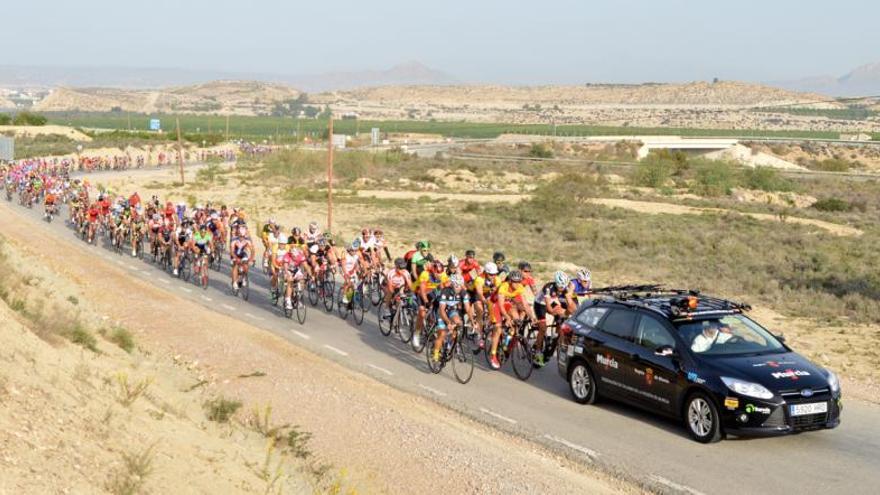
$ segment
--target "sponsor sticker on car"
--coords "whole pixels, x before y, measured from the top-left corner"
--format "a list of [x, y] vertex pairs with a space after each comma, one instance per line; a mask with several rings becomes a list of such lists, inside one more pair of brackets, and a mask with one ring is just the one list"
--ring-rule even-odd
[[596, 359], [597, 363], [603, 365], [606, 369], [610, 368], [617, 369], [619, 368], [619, 363], [612, 357], [609, 355], [596, 354]]
[[828, 409], [828, 405], [827, 402], [819, 402], [815, 403], [797, 404], [790, 405], [790, 416], [798, 416], [827, 413]]
[[799, 377], [810, 376], [810, 373], [808, 371], [800, 370], [787, 369], [783, 371], [775, 372], [771, 373], [771, 376], [777, 379], [788, 378], [792, 380], [798, 380]]
[[725, 407], [732, 410], [736, 409], [739, 405], [739, 401], [738, 398], [732, 397], [726, 397], [724, 403]]
[[767, 407], [762, 407], [756, 406], [752, 404], [746, 404], [745, 411], [750, 414], [753, 413], [759, 413], [767, 415], [771, 414], [771, 409]]

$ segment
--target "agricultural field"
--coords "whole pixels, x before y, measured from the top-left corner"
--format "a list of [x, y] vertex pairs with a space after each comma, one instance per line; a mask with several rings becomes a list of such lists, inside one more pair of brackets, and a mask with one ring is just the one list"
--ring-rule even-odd
[[[706, 129], [663, 127], [628, 127], [577, 125], [518, 124], [401, 120], [379, 121], [343, 119], [334, 121], [334, 132], [341, 134], [368, 134], [373, 127], [379, 127], [382, 132], [436, 134], [453, 138], [494, 138], [507, 133], [568, 136], [635, 135], [678, 135], [690, 137], [744, 137], [838, 139], [841, 133], [832, 131], [799, 131], [744, 129]], [[224, 135], [226, 130], [226, 117], [217, 115], [170, 115], [166, 114], [154, 115], [118, 113], [46, 113], [50, 123], [85, 128], [147, 130], [150, 118], [160, 118], [165, 132], [172, 132], [175, 128], [175, 119], [179, 118], [182, 131], [188, 134]], [[319, 138], [326, 134], [327, 120], [263, 116], [230, 116], [229, 121], [230, 138], [261, 139], [272, 139], [277, 142], [294, 142], [299, 137]]]

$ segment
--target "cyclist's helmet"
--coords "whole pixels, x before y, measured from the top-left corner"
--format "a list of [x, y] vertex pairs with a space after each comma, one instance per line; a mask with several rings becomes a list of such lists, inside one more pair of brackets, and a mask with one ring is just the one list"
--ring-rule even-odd
[[351, 253], [355, 252], [359, 249], [360, 245], [359, 242], [352, 242], [351, 244], [347, 246], [347, 251]]
[[313, 233], [318, 231], [318, 224], [316, 221], [312, 221], [309, 225], [309, 231]]
[[453, 274], [455, 275], [450, 276], [449, 280], [454, 287], [460, 287], [464, 286], [464, 280], [462, 276], [458, 274]]
[[518, 263], [518, 269], [524, 272], [529, 271], [531, 271], [532, 268], [529, 262], [525, 261], [522, 261]]
[[375, 237], [380, 238], [383, 236], [383, 231], [380, 229], [376, 229], [373, 233]]
[[497, 264], [500, 263], [504, 262], [506, 258], [503, 252], [498, 251], [493, 254], [493, 262]]
[[465, 253], [465, 256], [469, 258], [474, 258], [476, 255], [475, 250], [471, 249], [467, 249]]
[[301, 229], [298, 227], [294, 227], [291, 229], [291, 233], [295, 236], [299, 236], [301, 233]]
[[452, 254], [448, 257], [447, 261], [447, 265], [452, 266], [458, 266], [459, 262], [459, 259], [453, 254]]
[[582, 268], [577, 271], [577, 277], [580, 281], [585, 282], [590, 282], [591, 280], [591, 272], [586, 268]]
[[309, 252], [312, 254], [317, 254], [319, 250], [319, 246], [317, 244], [313, 244], [309, 249]]
[[396, 268], [401, 270], [406, 268], [407, 264], [405, 259], [403, 258], [396, 258], [394, 262], [394, 264]]
[[522, 282], [523, 278], [523, 275], [521, 271], [517, 270], [512, 270], [508, 275], [507, 279], [511, 282], [517, 283]]
[[424, 249], [430, 249], [430, 244], [429, 242], [425, 240], [420, 240], [422, 241], [418, 241], [416, 245], [417, 249], [421, 250]]
[[354, 239], [351, 244], [351, 248], [355, 250], [357, 250], [361, 248], [361, 243], [360, 239]]
[[497, 275], [498, 273], [498, 268], [495, 262], [487, 262], [484, 267], [485, 274], [486, 273], [490, 275]]
[[439, 260], [435, 260], [431, 261], [431, 268], [434, 272], [435, 273], [439, 273], [443, 271], [444, 269], [443, 263]]
[[570, 280], [569, 276], [563, 271], [559, 271], [555, 272], [554, 277], [554, 282], [557, 288], [561, 289], [569, 285]]
[[200, 231], [207, 230], [208, 226], [207, 224], [203, 223], [199, 225], [199, 229]]
[[271, 218], [267, 221], [267, 225], [271, 226], [275, 226], [276, 224], [275, 220], [272, 218]]

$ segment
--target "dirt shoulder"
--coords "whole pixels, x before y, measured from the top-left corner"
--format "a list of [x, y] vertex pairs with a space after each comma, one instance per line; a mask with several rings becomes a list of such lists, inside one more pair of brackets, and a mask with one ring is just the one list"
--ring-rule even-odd
[[[199, 393], [237, 398], [245, 403], [245, 409], [271, 407], [272, 423], [298, 425], [314, 435], [310, 445], [326, 463], [333, 465], [331, 472], [366, 492], [411, 492], [423, 490], [480, 493], [539, 493], [569, 491], [602, 493], [636, 490], [522, 439], [496, 431], [429, 401], [397, 390], [311, 354], [274, 335], [179, 298], [163, 290], [131, 278], [127, 272], [93, 256], [94, 249], [63, 238], [16, 216], [6, 204], [0, 207], [4, 231], [23, 250], [32, 253], [62, 280], [70, 280], [86, 301], [132, 330], [145, 348], [158, 357], [187, 363], [208, 382]], [[257, 371], [266, 375], [240, 379]], [[56, 246], [49, 252], [43, 248], [48, 245]]]

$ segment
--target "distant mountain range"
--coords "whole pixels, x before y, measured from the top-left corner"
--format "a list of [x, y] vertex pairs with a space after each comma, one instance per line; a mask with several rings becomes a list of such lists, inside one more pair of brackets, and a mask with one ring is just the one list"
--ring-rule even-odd
[[457, 79], [450, 75], [430, 68], [418, 62], [408, 62], [383, 70], [373, 70], [308, 74], [251, 73], [162, 68], [76, 67], [0, 66], [0, 87], [106, 87], [140, 89], [192, 85], [218, 80], [252, 80], [285, 84], [307, 93], [374, 86], [399, 85], [445, 85], [458, 83]]
[[796, 80], [772, 82], [768, 84], [799, 92], [812, 92], [830, 96], [845, 97], [872, 96], [880, 95], [880, 62], [861, 66], [840, 77], [828, 76], [817, 76]]

